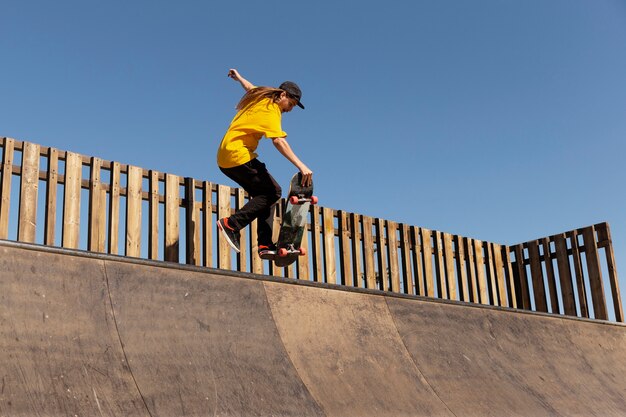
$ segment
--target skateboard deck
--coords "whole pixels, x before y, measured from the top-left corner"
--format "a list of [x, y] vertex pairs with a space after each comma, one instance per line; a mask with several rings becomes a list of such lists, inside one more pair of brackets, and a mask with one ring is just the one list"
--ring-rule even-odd
[[277, 253], [274, 259], [275, 265], [281, 267], [285, 267], [296, 261], [297, 258], [306, 254], [303, 248], [300, 247], [302, 240], [307, 219], [307, 215], [311, 204], [317, 204], [317, 198], [312, 195], [313, 191], [313, 184], [308, 187], [302, 186], [302, 178], [301, 173], [297, 173], [291, 179], [289, 192], [280, 230], [277, 245]]

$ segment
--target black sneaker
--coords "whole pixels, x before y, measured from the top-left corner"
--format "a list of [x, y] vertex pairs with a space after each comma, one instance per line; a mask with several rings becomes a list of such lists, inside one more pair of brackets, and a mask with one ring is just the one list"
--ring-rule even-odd
[[240, 237], [239, 232], [232, 227], [228, 224], [228, 218], [223, 218], [218, 220], [217, 224], [219, 229], [222, 233], [226, 240], [229, 245], [238, 253], [240, 252]]
[[272, 245], [259, 245], [258, 250], [258, 254], [261, 259], [270, 260], [274, 259], [276, 256], [277, 252], [277, 248], [275, 244], [270, 244]]

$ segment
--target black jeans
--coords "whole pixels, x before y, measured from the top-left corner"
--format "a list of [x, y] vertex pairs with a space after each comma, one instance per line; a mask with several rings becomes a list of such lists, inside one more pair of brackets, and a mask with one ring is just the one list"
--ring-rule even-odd
[[250, 224], [253, 220], [258, 219], [257, 225], [258, 241], [258, 245], [268, 245], [272, 244], [272, 224], [273, 220], [272, 215], [271, 206], [279, 200], [282, 192], [281, 188], [276, 181], [270, 174], [266, 168], [265, 164], [255, 159], [254, 159], [249, 162], [242, 165], [231, 168], [219, 168], [223, 173], [238, 184], [249, 194], [251, 198], [247, 204], [233, 214], [229, 219], [229, 224], [238, 230], [243, 228]]

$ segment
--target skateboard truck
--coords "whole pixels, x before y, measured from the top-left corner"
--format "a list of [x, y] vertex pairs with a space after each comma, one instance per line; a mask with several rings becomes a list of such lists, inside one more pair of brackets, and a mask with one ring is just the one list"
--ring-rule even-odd
[[289, 197], [289, 202], [294, 205], [297, 205], [302, 204], [306, 202], [309, 202], [314, 205], [318, 203], [318, 198], [315, 196], [308, 197], [308, 198], [301, 195], [293, 195]]
[[289, 247], [283, 247], [278, 250], [278, 256], [283, 258], [291, 254], [298, 254], [299, 256], [303, 256], [307, 254], [305, 248], [301, 248], [297, 249], [292, 245], [287, 246]]

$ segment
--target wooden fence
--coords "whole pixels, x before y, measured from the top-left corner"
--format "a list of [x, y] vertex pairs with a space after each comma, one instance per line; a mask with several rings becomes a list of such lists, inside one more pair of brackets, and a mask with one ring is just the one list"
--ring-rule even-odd
[[[609, 226], [603, 223], [511, 246], [488, 242], [319, 206], [312, 206], [303, 243], [308, 255], [289, 267], [277, 268], [270, 262], [263, 262], [257, 254], [255, 225], [245, 229], [241, 237], [241, 254], [234, 254], [216, 229], [216, 220], [244, 205], [248, 198], [241, 189], [149, 170], [0, 137], [1, 154], [0, 187], [0, 238], [70, 248], [300, 279], [401, 293], [589, 318], [624, 320]], [[276, 227], [279, 223], [284, 200], [277, 206]]]

